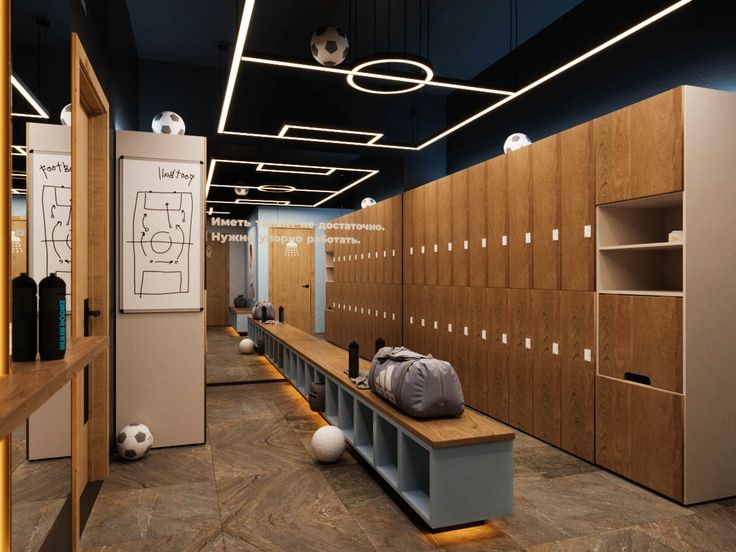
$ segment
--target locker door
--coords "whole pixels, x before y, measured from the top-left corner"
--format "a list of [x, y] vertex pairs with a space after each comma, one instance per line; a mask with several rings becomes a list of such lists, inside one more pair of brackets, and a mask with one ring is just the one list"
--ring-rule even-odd
[[438, 245], [437, 237], [438, 225], [437, 196], [437, 185], [433, 182], [422, 187], [424, 192], [425, 215], [424, 219], [425, 235], [425, 283], [428, 285], [437, 285], [437, 275]]
[[[367, 276], [365, 281], [369, 283], [377, 283], [377, 261], [375, 258], [375, 253], [378, 234], [375, 230], [364, 230], [365, 244], [364, 248], [365, 254], [364, 269]], [[364, 215], [364, 224], [368, 225], [377, 223], [377, 211], [381, 207], [377, 204], [365, 209], [361, 209]]]
[[447, 245], [452, 242], [452, 205], [451, 182], [450, 177], [445, 177], [437, 181], [438, 230], [438, 247], [439, 251], [438, 264], [438, 276], [437, 281], [438, 285], [445, 286], [452, 284], [452, 254]]
[[415, 325], [415, 285], [403, 285], [402, 307], [403, 327], [403, 345], [410, 349], [416, 350]]
[[533, 337], [531, 329], [532, 303], [532, 291], [528, 289], [508, 289], [509, 316], [511, 323], [509, 371], [509, 424], [529, 433], [533, 433]]
[[391, 250], [393, 246], [393, 235], [395, 230], [393, 226], [394, 222], [394, 213], [396, 202], [396, 196], [384, 202], [383, 220], [381, 223], [385, 230], [383, 232], [383, 244], [379, 251], [382, 258], [382, 266], [383, 270], [382, 281], [388, 284], [393, 283], [393, 259], [391, 255]]
[[562, 292], [561, 305], [562, 320], [561, 395], [562, 399], [561, 422], [561, 447], [566, 450], [588, 461], [594, 461], [594, 429], [595, 391], [595, 319], [595, 292], [573, 292]]
[[448, 285], [432, 288], [436, 298], [432, 309], [427, 313], [426, 326], [428, 341], [426, 345], [427, 349], [437, 358], [449, 361], [452, 354], [452, 343], [449, 335], [443, 326], [453, 319], [454, 314], [451, 293], [451, 289]]
[[392, 292], [391, 317], [392, 315], [392, 334], [391, 343], [395, 346], [400, 346], [404, 343], [403, 338], [403, 328], [405, 327], [403, 324], [403, 286], [395, 284], [391, 284]]
[[507, 159], [509, 217], [509, 234], [508, 238], [509, 256], [509, 287], [516, 288], [532, 288], [532, 237], [531, 165], [532, 145], [510, 153], [506, 155]]
[[555, 135], [535, 143], [532, 153], [532, 184], [533, 244], [532, 248], [533, 256], [533, 287], [537, 289], [560, 289], [560, 178], [559, 155], [559, 138]]
[[414, 190], [413, 208], [414, 244], [413, 266], [414, 276], [414, 282], [421, 285], [425, 284], [425, 271], [426, 241], [424, 219], [426, 217], [425, 194], [425, 186], [420, 186]]
[[445, 322], [444, 327], [440, 326], [440, 332], [444, 334], [450, 346], [450, 354], [448, 359], [458, 372], [463, 390], [472, 386], [471, 377], [470, 358], [471, 342], [470, 337], [463, 335], [463, 327], [469, 324], [470, 309], [469, 304], [469, 287], [450, 287], [450, 302], [452, 306]]
[[403, 280], [403, 250], [402, 246], [403, 236], [403, 198], [406, 197], [402, 194], [393, 198], [392, 225], [392, 232], [391, 249], [386, 253], [392, 258], [392, 280], [394, 284], [401, 284]]
[[485, 294], [488, 311], [486, 341], [489, 345], [488, 350], [489, 381], [488, 400], [488, 413], [495, 418], [505, 422], [509, 421], [509, 370], [510, 328], [508, 312], [508, 290], [504, 288], [488, 288]]
[[[464, 322], [463, 327], [459, 329], [464, 340], [468, 341], [470, 346], [467, 361], [467, 368], [469, 375], [467, 384], [463, 386], [464, 396], [466, 403], [483, 412], [488, 412], [488, 394], [489, 386], [488, 353], [490, 348], [488, 344], [487, 320], [489, 319], [489, 306], [486, 300], [486, 289], [482, 287], [472, 287], [467, 289], [468, 310], [469, 320]], [[481, 331], [486, 327], [486, 339], [483, 341]], [[465, 326], [469, 328], [465, 337]]]
[[414, 284], [413, 271], [414, 230], [413, 223], [414, 190], [410, 190], [402, 194], [402, 216], [403, 238], [403, 251], [402, 276], [404, 284]]
[[469, 246], [468, 235], [468, 184], [467, 171], [463, 170], [451, 175], [452, 215], [452, 240], [453, 244], [452, 259], [453, 277], [452, 286], [468, 286], [468, 250]]
[[509, 229], [508, 210], [508, 197], [506, 155], [486, 161], [486, 179], [487, 185], [486, 194], [487, 216], [487, 255], [488, 260], [487, 281], [489, 287], [499, 287], [504, 288], [508, 286], [509, 257], [508, 240]]
[[482, 163], [467, 169], [468, 187], [468, 206], [467, 211], [469, 248], [468, 253], [468, 285], [483, 287], [487, 286], [487, 276], [488, 256], [487, 237], [488, 233], [486, 216], [487, 206], [487, 198], [486, 163]]
[[534, 371], [533, 378], [534, 388], [533, 395], [534, 413], [533, 417], [534, 435], [556, 446], [560, 446], [561, 422], [561, 384], [560, 361], [561, 343], [560, 330], [560, 292], [552, 290], [533, 290], [533, 316], [534, 332], [533, 341]]
[[595, 163], [593, 137], [593, 123], [590, 122], [560, 133], [561, 208], [561, 288], [567, 290], [595, 290]]

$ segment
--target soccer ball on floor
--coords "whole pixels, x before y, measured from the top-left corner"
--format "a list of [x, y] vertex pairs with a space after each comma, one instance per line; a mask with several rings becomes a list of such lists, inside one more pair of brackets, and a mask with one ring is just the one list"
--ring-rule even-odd
[[333, 26], [327, 27], [322, 26], [311, 36], [310, 49], [312, 54], [316, 61], [325, 66], [336, 66], [341, 64], [347, 57], [349, 49], [349, 45], [347, 37], [341, 30]]
[[153, 132], [159, 134], [171, 134], [184, 135], [186, 129], [184, 119], [173, 111], [162, 111], [153, 118], [152, 125], [151, 124]]
[[343, 432], [338, 428], [334, 426], [324, 426], [317, 430], [314, 434], [311, 441], [311, 446], [317, 460], [321, 462], [328, 463], [335, 462], [341, 458], [345, 449], [345, 438]]
[[528, 136], [522, 133], [514, 133], [509, 136], [506, 140], [503, 147], [504, 153], [508, 153], [522, 148], [531, 145], [531, 141]]
[[62, 110], [60, 114], [60, 120], [63, 126], [71, 126], [72, 108], [71, 103], [68, 103]]
[[239, 344], [239, 350], [241, 354], [251, 354], [255, 352], [255, 344], [250, 338], [246, 338], [241, 340]]
[[125, 425], [117, 437], [117, 451], [120, 457], [127, 460], [134, 460], [142, 458], [149, 452], [153, 444], [153, 435], [147, 426], [140, 423]]

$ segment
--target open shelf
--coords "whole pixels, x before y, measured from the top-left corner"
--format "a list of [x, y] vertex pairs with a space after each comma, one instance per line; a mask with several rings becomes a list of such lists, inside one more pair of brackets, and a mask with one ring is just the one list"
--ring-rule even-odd
[[309, 391], [309, 383], [306, 382], [309, 380], [311, 381], [311, 377], [307, 376], [308, 369], [306, 363], [302, 358], [296, 357], [297, 379], [296, 377], [297, 388], [303, 396], [307, 396]]
[[647, 243], [624, 245], [608, 246], [600, 247], [599, 251], [635, 250], [644, 251], [672, 250], [682, 249], [683, 245], [682, 242], [659, 242], [655, 243]]
[[598, 271], [599, 275], [599, 290], [659, 290], [673, 292], [683, 292], [683, 257], [681, 248], [677, 249], [649, 250], [627, 249], [600, 250]]
[[355, 406], [354, 429], [354, 448], [368, 461], [373, 463], [374, 459], [373, 451], [374, 437], [373, 424], [374, 418], [373, 409], [366, 405], [361, 400], [355, 400]]
[[325, 385], [325, 410], [324, 414], [326, 419], [333, 425], [338, 426], [338, 387], [337, 383], [330, 379], [327, 379]]
[[666, 296], [681, 297], [685, 294], [681, 291], [653, 290], [610, 290], [602, 289], [598, 292], [601, 294], [635, 295], [652, 296]]
[[387, 481], [393, 488], [398, 488], [398, 428], [379, 414], [376, 415], [376, 424], [374, 428], [375, 456], [375, 465], [377, 470]]
[[430, 518], [430, 453], [427, 449], [405, 433], [402, 432], [400, 442], [399, 462], [400, 478], [399, 492], [420, 515], [426, 519]]
[[353, 444], [354, 440], [354, 422], [355, 400], [352, 394], [347, 391], [342, 387], [340, 387], [338, 393], [338, 422], [337, 426], [342, 430], [348, 443]]
[[683, 196], [681, 192], [673, 193], [602, 205], [597, 208], [597, 219], [598, 245], [601, 250], [613, 246], [654, 244], [669, 243], [668, 238], [669, 232], [683, 229]]

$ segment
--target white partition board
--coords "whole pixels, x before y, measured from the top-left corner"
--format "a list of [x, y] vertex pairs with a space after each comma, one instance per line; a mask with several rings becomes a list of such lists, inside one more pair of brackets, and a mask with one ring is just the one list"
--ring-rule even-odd
[[123, 312], [140, 311], [194, 311], [202, 308], [202, 233], [202, 189], [203, 163], [198, 160], [172, 160], [122, 156], [119, 162], [119, 212], [120, 240], [119, 245], [122, 275], [120, 289], [120, 305]]

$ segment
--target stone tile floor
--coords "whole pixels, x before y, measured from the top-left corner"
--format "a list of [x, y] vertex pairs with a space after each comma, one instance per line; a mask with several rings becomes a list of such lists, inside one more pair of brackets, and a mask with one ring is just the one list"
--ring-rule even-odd
[[210, 326], [207, 330], [207, 355], [206, 360], [207, 372], [206, 376], [207, 384], [235, 383], [284, 379], [278, 372], [273, 371], [272, 367], [264, 357], [257, 355], [242, 355], [238, 353], [238, 343], [244, 337], [238, 336], [230, 326]]

